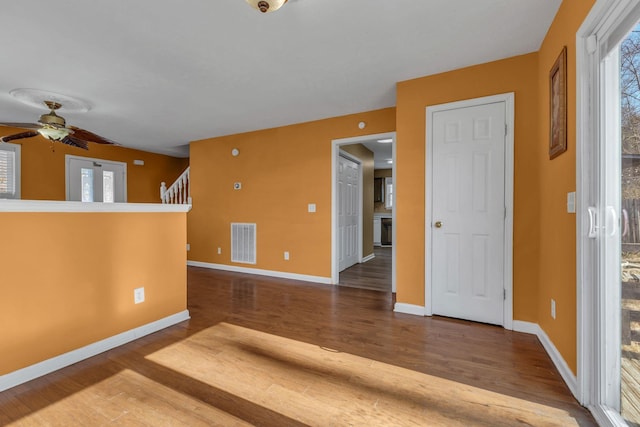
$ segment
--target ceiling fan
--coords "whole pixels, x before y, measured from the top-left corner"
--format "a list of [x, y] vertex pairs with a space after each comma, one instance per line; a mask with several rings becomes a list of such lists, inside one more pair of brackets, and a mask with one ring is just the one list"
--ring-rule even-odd
[[92, 142], [101, 144], [118, 145], [117, 143], [108, 139], [86, 130], [73, 126], [67, 126], [64, 118], [55, 113], [63, 105], [54, 101], [43, 101], [51, 111], [40, 116], [38, 123], [20, 123], [0, 122], [0, 126], [4, 126], [28, 129], [32, 130], [11, 135], [0, 137], [0, 142], [7, 142], [19, 139], [29, 138], [40, 135], [52, 141], [58, 141], [64, 144], [88, 150], [88, 143]]

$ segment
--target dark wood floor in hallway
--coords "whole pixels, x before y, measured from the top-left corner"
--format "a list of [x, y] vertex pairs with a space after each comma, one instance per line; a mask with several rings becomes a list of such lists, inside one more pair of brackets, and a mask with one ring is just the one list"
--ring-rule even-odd
[[98, 425], [175, 426], [246, 425], [279, 426], [315, 425], [320, 426], [376, 425], [391, 426], [548, 426], [595, 425], [593, 418], [572, 397], [536, 337], [486, 325], [436, 317], [428, 318], [393, 313], [390, 293], [194, 268], [188, 268], [188, 305], [192, 319], [0, 394], [0, 425], [31, 426], [89, 426]]
[[339, 285], [344, 286], [389, 292], [392, 290], [392, 247], [374, 247], [374, 258], [364, 263], [358, 263], [342, 271], [339, 276]]

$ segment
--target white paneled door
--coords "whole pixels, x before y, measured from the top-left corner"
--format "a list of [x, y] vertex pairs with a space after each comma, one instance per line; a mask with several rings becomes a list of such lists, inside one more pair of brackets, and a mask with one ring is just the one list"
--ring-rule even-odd
[[339, 265], [339, 272], [359, 262], [359, 217], [360, 213], [359, 188], [359, 174], [360, 165], [357, 163], [340, 155], [338, 159], [338, 239]]
[[434, 112], [432, 121], [433, 152], [431, 191], [432, 199], [431, 250], [432, 282], [432, 305], [434, 314], [494, 324], [503, 325], [504, 295], [504, 271], [505, 203], [505, 160], [506, 110], [505, 101]]

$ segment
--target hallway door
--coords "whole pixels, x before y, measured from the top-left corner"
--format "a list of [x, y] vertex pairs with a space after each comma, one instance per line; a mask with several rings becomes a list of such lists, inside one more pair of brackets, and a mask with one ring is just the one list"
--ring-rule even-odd
[[338, 161], [338, 226], [339, 268], [339, 272], [359, 262], [359, 240], [360, 192], [359, 184], [360, 166], [357, 162], [340, 155]]

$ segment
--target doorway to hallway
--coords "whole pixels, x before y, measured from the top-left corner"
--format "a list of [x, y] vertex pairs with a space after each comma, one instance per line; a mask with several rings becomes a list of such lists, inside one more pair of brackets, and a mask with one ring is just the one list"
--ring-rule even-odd
[[[358, 271], [362, 272], [372, 266], [377, 270], [376, 263], [370, 264], [379, 256], [377, 251], [374, 251], [375, 230], [376, 218], [380, 228], [380, 217], [374, 217], [374, 156], [372, 151], [366, 147], [371, 143], [388, 144], [389, 154], [384, 160], [385, 167], [394, 172], [393, 160], [395, 149], [395, 132], [342, 139], [332, 141], [332, 283], [336, 285], [344, 283], [340, 274], [342, 270], [340, 255], [341, 236], [340, 231], [340, 181], [338, 180], [341, 150], [361, 160], [363, 183], [363, 197], [361, 201], [362, 217], [362, 224], [360, 236], [361, 250], [357, 263], [343, 272], [350, 283], [354, 283], [354, 276]], [[391, 246], [381, 253], [381, 257], [387, 257], [386, 269], [390, 269], [386, 275], [388, 281], [386, 287], [395, 293], [395, 247]], [[396, 208], [390, 204], [387, 216], [392, 219]], [[388, 227], [392, 235], [390, 241], [395, 241], [393, 227]], [[358, 281], [361, 288], [365, 278], [361, 277]], [[392, 197], [394, 187], [386, 192]], [[394, 185], [392, 180], [388, 180], [390, 186]], [[384, 260], [379, 260], [382, 265]]]

